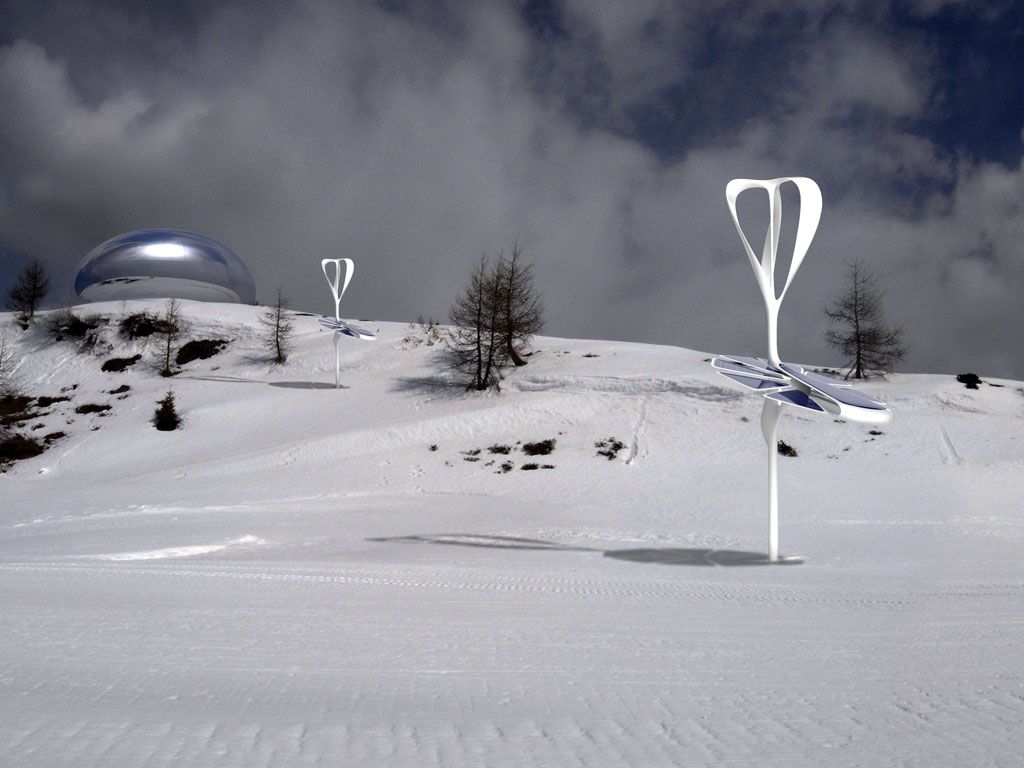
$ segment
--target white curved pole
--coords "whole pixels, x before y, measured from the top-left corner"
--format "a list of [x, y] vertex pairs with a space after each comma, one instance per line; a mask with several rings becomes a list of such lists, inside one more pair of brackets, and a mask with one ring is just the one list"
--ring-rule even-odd
[[[338, 259], [323, 259], [320, 265], [331, 289], [335, 304], [335, 319], [340, 321], [340, 301], [350, 282], [354, 269], [353, 261], [347, 257]], [[335, 375], [335, 388], [340, 387], [340, 356], [339, 335], [333, 333], [336, 362]], [[329, 264], [334, 264], [334, 273], [332, 277], [328, 269]], [[345, 266], [344, 271], [342, 267], [343, 262]]]
[[768, 448], [769, 470], [768, 482], [769, 488], [769, 550], [768, 557], [770, 562], [778, 562], [778, 521], [779, 515], [778, 492], [778, 471], [777, 428], [783, 405], [777, 401], [764, 397], [761, 420], [761, 429]]

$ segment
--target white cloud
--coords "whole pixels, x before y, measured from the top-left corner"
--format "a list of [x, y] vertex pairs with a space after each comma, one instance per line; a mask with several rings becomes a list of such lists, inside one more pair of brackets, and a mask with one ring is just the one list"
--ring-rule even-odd
[[[85, 98], [65, 63], [28, 40], [0, 48], [0, 100], [14, 107], [0, 126], [0, 241], [70, 268], [91, 246], [118, 232], [145, 226], [173, 225], [200, 231], [230, 244], [252, 267], [263, 297], [280, 284], [304, 308], [325, 309], [330, 301], [316, 265], [322, 257], [350, 256], [358, 263], [348, 311], [355, 316], [394, 319], [443, 314], [479, 251], [507, 248], [516, 235], [537, 266], [552, 334], [629, 338], [721, 350], [756, 351], [762, 347], [762, 315], [750, 273], [723, 203], [724, 185], [731, 178], [808, 174], [820, 180], [827, 204], [820, 231], [783, 312], [783, 349], [801, 360], [829, 359], [819, 337], [823, 307], [837, 287], [845, 259], [867, 256], [889, 282], [889, 313], [908, 327], [915, 368], [1020, 371], [1024, 342], [1001, 330], [989, 335], [1009, 352], [976, 341], [987, 324], [1012, 329], [1012, 299], [1024, 286], [1024, 268], [1018, 263], [1022, 170], [951, 162], [931, 142], [905, 127], [905, 119], [928, 109], [933, 74], [927, 54], [860, 27], [830, 28], [806, 61], [792, 57], [779, 77], [780, 101], [727, 132], [667, 163], [620, 129], [585, 119], [552, 93], [567, 83], [536, 87], [537, 42], [510, 5], [454, 5], [459, 17], [446, 24], [366, 6], [306, 3], [278, 8], [271, 29], [230, 8], [206, 21], [198, 38], [172, 46], [188, 65], [141, 62], [139, 77], [100, 98]], [[573, 5], [614, 84], [610, 104], [651, 97], [667, 81], [664, 69], [677, 59], [663, 32], [698, 22], [659, 2], [623, 19]], [[867, 125], [848, 125], [836, 116], [856, 104], [872, 108], [876, 118]], [[896, 183], [931, 191], [911, 199]], [[746, 40], [751, 21], [745, 16], [736, 34]]]

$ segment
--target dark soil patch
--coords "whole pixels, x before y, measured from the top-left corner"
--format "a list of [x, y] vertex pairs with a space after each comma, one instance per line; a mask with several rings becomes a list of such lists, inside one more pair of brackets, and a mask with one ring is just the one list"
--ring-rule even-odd
[[66, 402], [70, 400], [70, 397], [64, 396], [55, 396], [53, 397], [43, 396], [36, 399], [36, 405], [41, 408], [45, 408], [59, 402]]
[[597, 455], [606, 457], [610, 461], [615, 459], [620, 451], [625, 448], [625, 444], [621, 441], [613, 437], [594, 443], [597, 450]]
[[128, 392], [131, 388], [128, 384], [123, 384], [115, 389], [109, 391], [109, 394], [116, 395]]
[[554, 438], [532, 443], [527, 443], [522, 446], [522, 451], [526, 454], [530, 456], [547, 455], [553, 452], [556, 442]]
[[183, 345], [177, 352], [175, 360], [177, 365], [185, 365], [195, 360], [211, 358], [220, 352], [229, 342], [229, 340], [219, 339], [203, 339], [201, 340], [192, 340]]
[[539, 465], [536, 463], [524, 463], [519, 469], [526, 471], [530, 471], [539, 469]]
[[123, 372], [128, 368], [134, 366], [141, 358], [141, 354], [137, 354], [131, 357], [121, 358], [112, 358], [107, 360], [102, 364], [101, 369], [104, 372]]
[[110, 410], [111, 406], [107, 404], [85, 404], [78, 406], [75, 410], [75, 412], [80, 414], [101, 413]]
[[43, 439], [46, 443], [50, 443], [55, 441], [66, 436], [66, 432], [58, 431], [45, 435]]
[[7, 395], [0, 398], [0, 417], [16, 416], [20, 417], [28, 408], [33, 398], [21, 395]]
[[40, 454], [45, 450], [45, 446], [37, 441], [19, 434], [12, 434], [0, 439], [0, 464], [31, 458]]

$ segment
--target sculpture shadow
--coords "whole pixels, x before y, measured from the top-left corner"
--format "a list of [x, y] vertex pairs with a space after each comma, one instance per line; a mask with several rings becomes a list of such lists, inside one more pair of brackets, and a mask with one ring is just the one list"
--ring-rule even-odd
[[599, 553], [608, 558], [632, 562], [682, 566], [711, 567], [741, 567], [800, 564], [801, 561], [781, 561], [771, 564], [766, 553], [753, 551], [703, 548], [646, 548], [615, 550], [602, 550], [597, 548], [568, 545], [544, 540], [507, 536], [449, 533], [445, 534], [423, 534], [387, 537], [370, 537], [365, 540], [372, 542], [425, 543], [430, 544], [498, 549]]
[[[332, 384], [324, 382], [283, 381], [276, 382], [268, 382], [268, 385], [272, 387], [296, 389], [315, 389], [319, 390], [328, 389], [335, 389], [336, 387]], [[351, 388], [343, 384], [336, 388], [345, 389]]]
[[570, 546], [543, 540], [504, 536], [449, 533], [451, 534], [426, 534], [384, 537], [368, 537], [366, 541], [381, 542], [426, 543], [456, 546], [505, 549], [597, 552], [601, 550], [591, 548]]
[[185, 379], [216, 382], [227, 383], [254, 384], [265, 384], [266, 382], [256, 379], [224, 375], [180, 375], [179, 378]]
[[644, 548], [640, 549], [615, 550], [603, 552], [605, 557], [633, 562], [706, 567], [741, 567], [779, 565], [794, 565], [801, 564], [801, 560], [781, 560], [775, 563], [769, 562], [767, 553], [762, 552], [722, 549], [692, 548]]

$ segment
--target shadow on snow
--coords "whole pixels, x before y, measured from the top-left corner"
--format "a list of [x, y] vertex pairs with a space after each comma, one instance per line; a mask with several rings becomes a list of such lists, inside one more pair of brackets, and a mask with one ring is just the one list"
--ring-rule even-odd
[[[568, 545], [543, 540], [504, 536], [465, 534], [422, 534], [401, 536], [367, 538], [373, 542], [424, 543], [432, 544], [499, 549], [538, 550], [600, 553], [605, 557], [632, 562], [709, 567], [726, 567], [770, 565], [766, 553], [740, 550], [701, 548], [645, 548], [613, 550]], [[799, 560], [791, 563], [782, 562], [777, 564], [798, 564]]]

